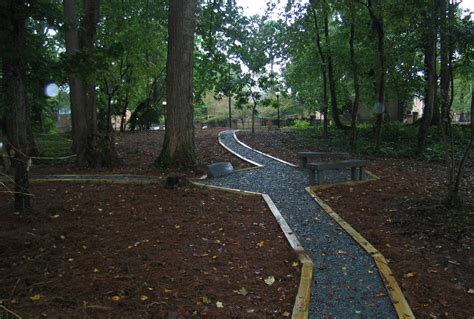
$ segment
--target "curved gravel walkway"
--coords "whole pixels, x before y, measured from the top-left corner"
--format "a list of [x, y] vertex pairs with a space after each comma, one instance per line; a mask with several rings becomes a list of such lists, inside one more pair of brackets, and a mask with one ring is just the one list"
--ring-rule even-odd
[[305, 173], [294, 167], [258, 153], [238, 143], [234, 138], [233, 131], [226, 131], [221, 134], [221, 140], [225, 146], [244, 157], [263, 165], [263, 167], [251, 170], [237, 171], [225, 177], [215, 178], [200, 181], [200, 183], [268, 194], [271, 198], [301, 242], [305, 249], [312, 257], [314, 265], [312, 293], [309, 318], [396, 318], [397, 316], [373, 259], [342, 229], [319, 206], [304, 189], [307, 185], [307, 177]]

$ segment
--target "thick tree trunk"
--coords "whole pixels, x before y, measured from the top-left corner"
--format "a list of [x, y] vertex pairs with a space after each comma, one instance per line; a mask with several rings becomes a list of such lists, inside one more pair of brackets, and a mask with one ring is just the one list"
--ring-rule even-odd
[[373, 4], [373, 0], [369, 0], [368, 3], [369, 14], [372, 22], [372, 26], [373, 30], [376, 34], [376, 38], [377, 56], [375, 66], [377, 79], [376, 86], [376, 99], [374, 109], [376, 114], [375, 127], [375, 148], [379, 149], [381, 141], [382, 131], [382, 126], [384, 110], [385, 79], [385, 69], [384, 36], [384, 30], [382, 13], [383, 11], [381, 0], [375, 0]]
[[178, 0], [169, 0], [168, 36], [167, 77], [167, 89], [166, 130], [163, 148], [155, 164], [162, 167], [193, 167], [196, 162], [196, 151], [194, 139], [193, 112], [193, 91], [192, 86], [193, 64], [194, 35], [196, 20], [196, 11], [197, 5], [196, 0], [190, 0], [186, 1]]
[[338, 129], [347, 129], [347, 127], [342, 123], [340, 119], [339, 112], [337, 104], [337, 98], [336, 85], [334, 77], [333, 65], [332, 60], [330, 45], [329, 29], [328, 22], [328, 15], [326, 5], [326, 1], [324, 4], [325, 8], [324, 9], [324, 30], [326, 45], [326, 60], [327, 72], [329, 84], [329, 89], [331, 98], [331, 102], [332, 112], [334, 123]]
[[428, 134], [432, 119], [434, 102], [437, 89], [436, 68], [436, 31], [435, 27], [436, 23], [435, 5], [436, 0], [432, 0], [427, 9], [427, 22], [425, 26], [425, 32], [426, 32], [424, 48], [425, 54], [425, 62], [426, 82], [424, 104], [423, 114], [419, 131], [418, 142], [418, 152], [420, 153], [423, 151], [426, 138]]
[[15, 171], [15, 209], [21, 212], [27, 212], [30, 208], [30, 195], [28, 191], [29, 185], [28, 171], [30, 159], [29, 156], [29, 146], [27, 128], [28, 123], [26, 77], [24, 56], [26, 31], [25, 23], [27, 16], [27, 8], [23, 0], [8, 0], [6, 4], [7, 18], [1, 22], [3, 26], [4, 36], [5, 43], [2, 44], [2, 62], [8, 107], [8, 125], [9, 141], [15, 153], [14, 159]]
[[[99, 134], [97, 126], [96, 89], [95, 79], [88, 76], [82, 76], [71, 71], [68, 75], [69, 79], [73, 138], [73, 150], [77, 155], [76, 159], [79, 166], [108, 166], [119, 161], [118, 156], [114, 148], [113, 138], [108, 136], [104, 138]], [[89, 53], [94, 50], [94, 45], [96, 34], [96, 27], [99, 20], [99, 0], [84, 0], [84, 15], [79, 33], [78, 28], [79, 20], [77, 14], [74, 0], [64, 0], [64, 10], [66, 26], [66, 52], [70, 61], [73, 61], [79, 52], [84, 53]]]

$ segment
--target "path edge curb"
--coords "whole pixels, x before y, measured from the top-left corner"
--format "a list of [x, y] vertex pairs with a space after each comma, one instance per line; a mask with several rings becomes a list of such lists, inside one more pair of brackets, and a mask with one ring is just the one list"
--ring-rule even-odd
[[264, 166], [265, 165], [260, 164], [249, 159], [239, 154], [231, 149], [223, 143], [221, 139], [221, 135], [226, 132], [233, 132], [235, 138], [237, 142], [240, 142], [236, 139], [235, 132], [236, 131], [229, 130], [225, 130], [227, 131], [223, 131], [218, 134], [218, 143], [225, 149], [235, 156], [251, 164], [257, 166], [255, 167], [260, 168]]
[[415, 317], [401, 289], [396, 280], [395, 276], [388, 265], [387, 261], [383, 255], [359, 233], [327, 204], [309, 187], [305, 188], [309, 194], [333, 220], [347, 233], [352, 237], [354, 241], [362, 247], [374, 260], [394, 308], [397, 314], [399, 319], [414, 319]]
[[247, 195], [261, 196], [272, 213], [276, 221], [284, 234], [287, 241], [296, 254], [301, 265], [300, 280], [291, 318], [294, 319], [308, 319], [311, 294], [311, 288], [313, 268], [313, 262], [309, 255], [305, 250], [269, 195], [267, 194], [217, 186], [209, 185], [193, 182], [193, 184], [199, 187], [203, 187], [218, 190], [240, 194]]
[[255, 149], [246, 144], [239, 140], [236, 134], [239, 130], [234, 130], [230, 132], [234, 133], [233, 134], [234, 139], [240, 144], [245, 147], [257, 153], [270, 158], [277, 161], [289, 166], [297, 168], [298, 166], [292, 163], [285, 161], [281, 159], [268, 154]]

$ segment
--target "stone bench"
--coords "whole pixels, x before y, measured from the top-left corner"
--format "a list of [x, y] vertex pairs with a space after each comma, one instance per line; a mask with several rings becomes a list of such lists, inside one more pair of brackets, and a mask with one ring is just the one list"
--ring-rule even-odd
[[317, 159], [322, 160], [320, 159], [335, 158], [343, 158], [347, 159], [350, 155], [348, 153], [342, 152], [299, 152], [298, 151], [297, 156], [299, 160], [299, 167], [302, 168], [306, 168], [306, 167], [308, 163], [308, 159]]
[[[367, 165], [367, 161], [363, 160], [340, 160], [342, 161], [326, 162], [322, 162], [310, 163], [306, 164], [306, 167], [309, 171], [309, 185], [320, 185], [322, 180], [323, 175], [323, 171], [328, 170], [333, 170], [351, 168], [351, 180], [362, 180], [365, 166]], [[358, 175], [357, 173], [357, 169], [359, 170]], [[314, 178], [316, 174], [316, 179]]]

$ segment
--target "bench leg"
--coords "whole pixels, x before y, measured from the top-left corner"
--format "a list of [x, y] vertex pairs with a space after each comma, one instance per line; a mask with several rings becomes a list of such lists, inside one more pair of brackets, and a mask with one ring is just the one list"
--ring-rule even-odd
[[307, 158], [300, 158], [300, 168], [306, 168], [307, 162]]
[[356, 167], [351, 167], [351, 180], [354, 180], [352, 181], [356, 180]]
[[322, 171], [318, 170], [316, 170], [316, 183], [317, 185], [321, 185], [322, 179]]
[[359, 170], [359, 180], [363, 180], [364, 172], [364, 167], [361, 166]]
[[310, 170], [312, 169], [308, 170], [309, 174], [309, 185], [315, 185], [315, 178], [314, 174], [315, 174], [314, 170]]

